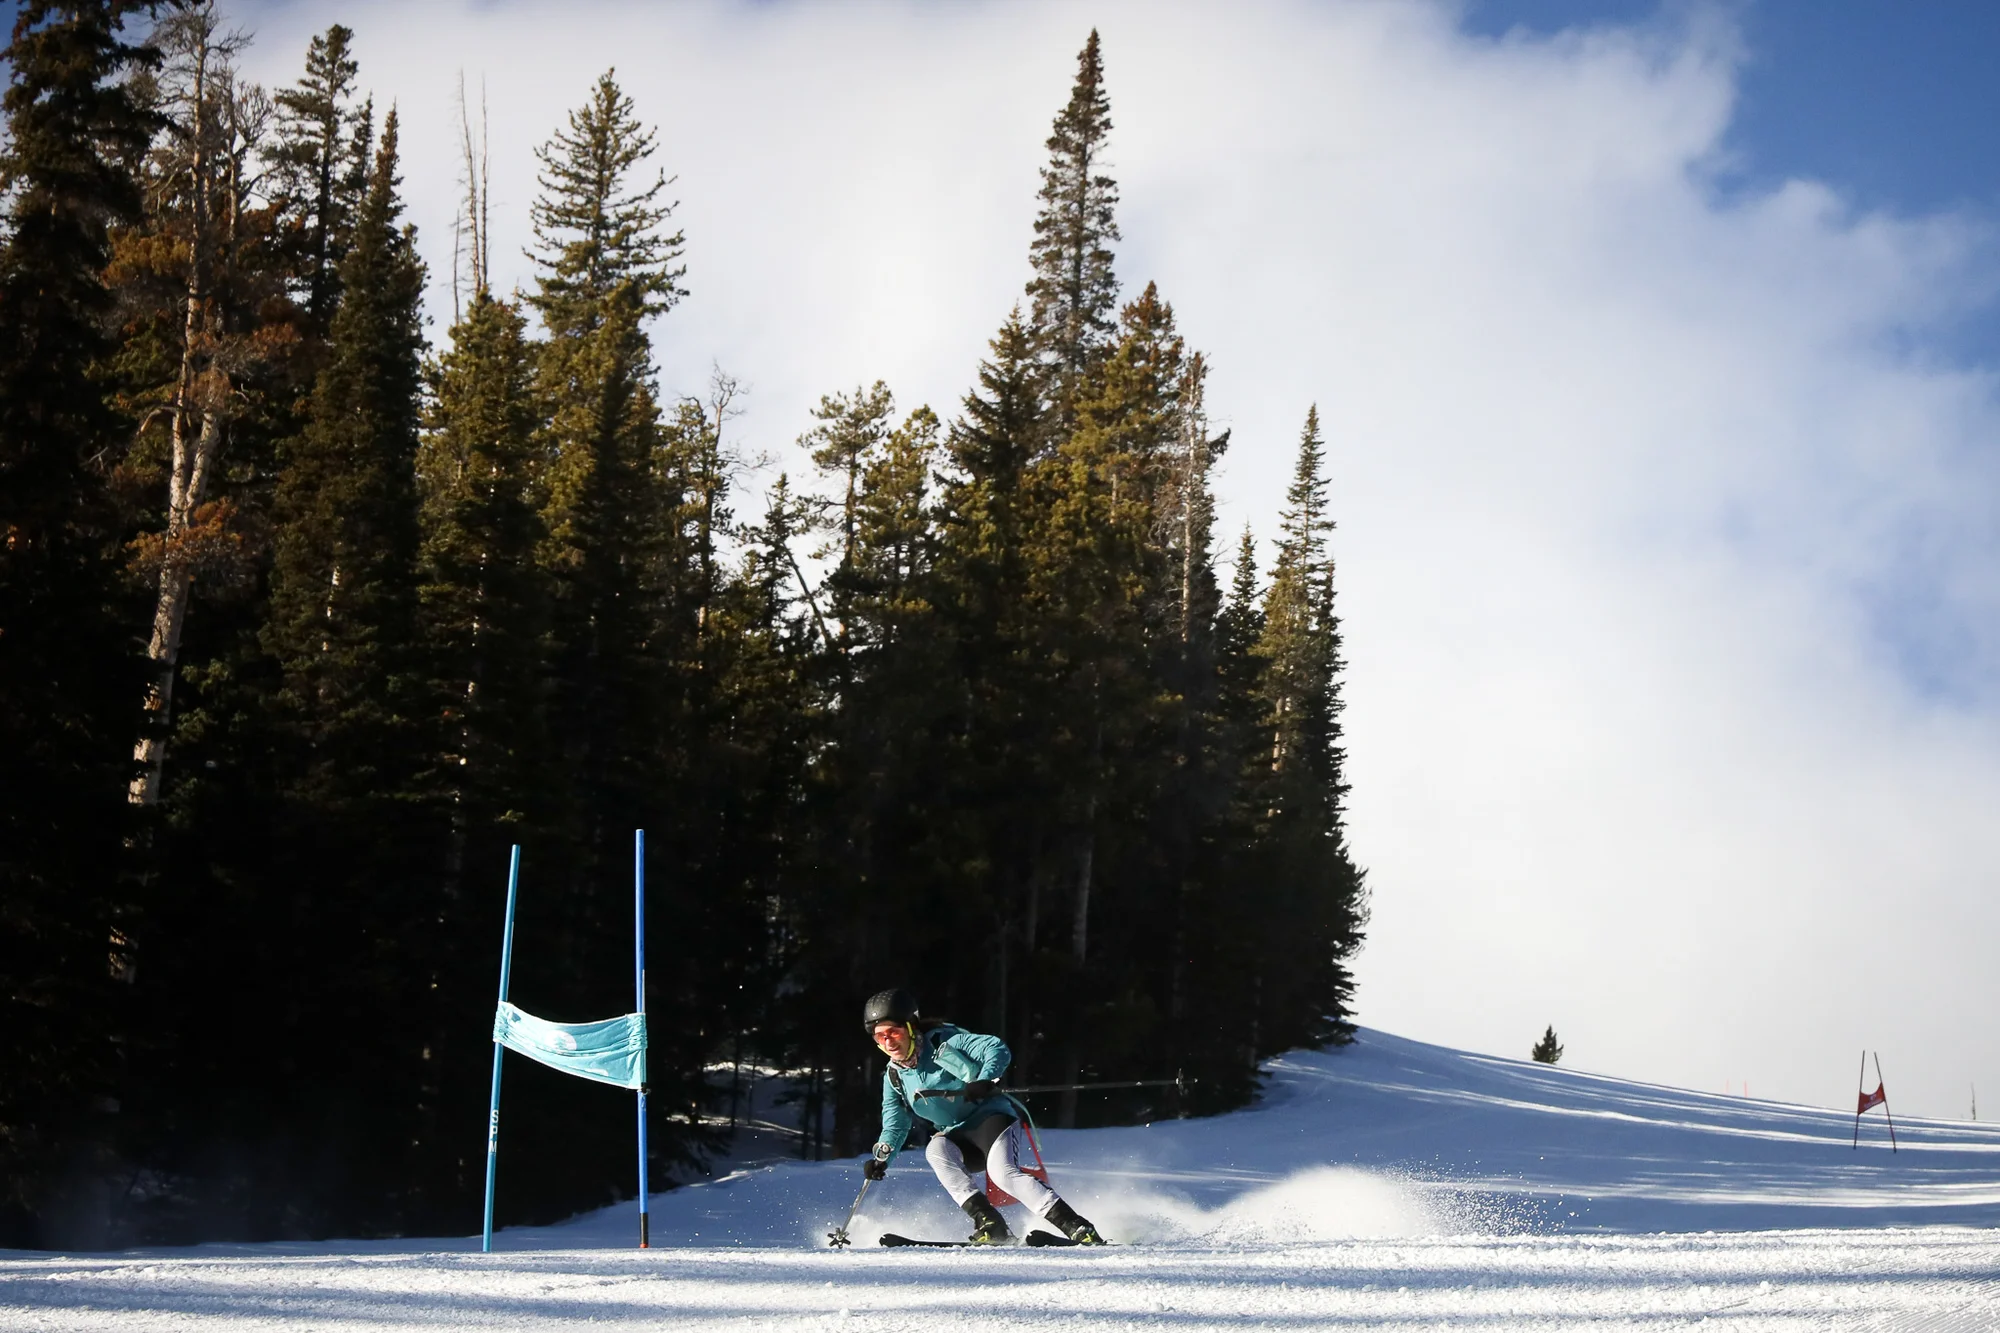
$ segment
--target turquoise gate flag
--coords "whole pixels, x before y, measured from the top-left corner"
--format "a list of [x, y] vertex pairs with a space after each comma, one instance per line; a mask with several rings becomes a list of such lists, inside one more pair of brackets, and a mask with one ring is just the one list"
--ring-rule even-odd
[[568, 1074], [624, 1088], [639, 1089], [645, 1084], [646, 1018], [640, 1012], [594, 1023], [558, 1024], [528, 1014], [503, 1000], [497, 1008], [493, 1040], [527, 1057]]

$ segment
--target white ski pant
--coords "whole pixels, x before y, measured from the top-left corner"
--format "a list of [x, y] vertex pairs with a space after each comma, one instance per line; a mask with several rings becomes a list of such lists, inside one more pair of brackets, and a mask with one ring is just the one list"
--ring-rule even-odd
[[[1030, 1208], [1038, 1216], [1044, 1216], [1059, 1198], [1049, 1187], [1020, 1168], [1023, 1158], [1032, 1159], [1021, 1123], [1017, 1120], [993, 1140], [983, 1165], [989, 1179], [1001, 1189]], [[962, 1204], [981, 1191], [970, 1171], [960, 1146], [942, 1133], [932, 1135], [925, 1149], [926, 1157], [938, 1179], [956, 1203]]]

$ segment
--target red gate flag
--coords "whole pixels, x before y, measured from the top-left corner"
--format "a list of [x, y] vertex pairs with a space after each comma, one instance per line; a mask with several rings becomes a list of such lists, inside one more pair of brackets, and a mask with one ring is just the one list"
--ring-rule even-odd
[[[1886, 1104], [1886, 1092], [1878, 1055], [1875, 1060], [1878, 1082], [1877, 1088], [1871, 1093], [1864, 1091], [1859, 1092], [1854, 1134], [1852, 1146], [1858, 1149], [1859, 1132], [1862, 1116], [1872, 1108], [1879, 1105], [1883, 1108], [1891, 1139], [1892, 1152], [1897, 1151], [1893, 1121]], [[1858, 1085], [1865, 1076], [1869, 1053], [1864, 1049]]]

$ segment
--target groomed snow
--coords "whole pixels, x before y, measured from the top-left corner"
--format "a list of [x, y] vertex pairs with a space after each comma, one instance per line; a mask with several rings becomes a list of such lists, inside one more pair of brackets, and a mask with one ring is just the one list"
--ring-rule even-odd
[[1196, 1329], [1474, 1327], [1485, 1330], [1655, 1328], [1985, 1330], [2000, 1322], [2000, 1126], [1899, 1120], [1900, 1153], [1890, 1153], [1879, 1111], [1851, 1148], [1852, 1114], [1668, 1089], [1438, 1048], [1365, 1030], [1353, 1048], [1272, 1061], [1267, 1095], [1253, 1108], [1213, 1119], [1045, 1135], [1054, 1184], [1120, 1244], [1107, 1250], [886, 1251], [871, 1243], [882, 1230], [955, 1236], [965, 1224], [912, 1153], [871, 1193], [850, 1251], [824, 1248], [859, 1183], [855, 1162], [768, 1164], [654, 1197], [653, 1250], [636, 1251], [632, 1204], [549, 1228], [502, 1231], [490, 1256], [472, 1239], [228, 1246], [81, 1256], [10, 1253], [0, 1257], [0, 1328], [149, 1332], [219, 1323], [240, 1330], [415, 1330], [617, 1324], [649, 1328], [798, 1328], [907, 1330], [941, 1322], [980, 1330], [1067, 1327]]

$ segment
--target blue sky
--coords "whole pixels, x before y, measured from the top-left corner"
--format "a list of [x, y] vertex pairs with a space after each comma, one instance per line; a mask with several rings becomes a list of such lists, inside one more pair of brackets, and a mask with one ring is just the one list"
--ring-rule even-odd
[[[1738, 23], [1746, 51], [1738, 82], [1739, 99], [1726, 141], [1737, 157], [1720, 181], [1727, 188], [1758, 190], [1790, 177], [1810, 177], [1834, 187], [1858, 209], [1914, 214], [1965, 209], [2000, 230], [2000, 4], [1990, 0], [1745, 0], [1719, 6]], [[1675, 22], [1689, 7], [1674, 0], [1468, 0], [1466, 28], [1496, 38], [1518, 30], [1541, 37], [1579, 26]], [[2000, 368], [2000, 310], [1992, 303], [1950, 331], [1944, 346], [1929, 349], [1962, 361]]]

